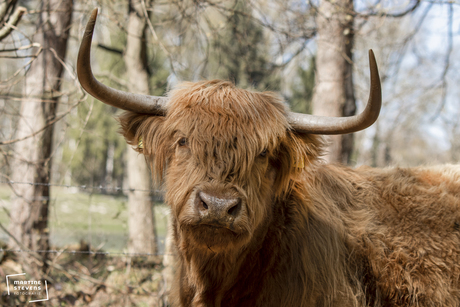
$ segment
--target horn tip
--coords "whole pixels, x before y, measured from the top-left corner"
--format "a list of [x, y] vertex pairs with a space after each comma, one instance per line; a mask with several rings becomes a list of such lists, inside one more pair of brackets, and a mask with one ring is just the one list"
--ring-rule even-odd
[[375, 55], [374, 54], [373, 49], [369, 49], [368, 55], [369, 53], [369, 58], [371, 58], [375, 59]]
[[92, 10], [89, 20], [88, 20], [84, 36], [84, 38], [90, 38], [92, 37], [95, 26], [98, 13], [98, 8], [96, 8]]
[[97, 7], [93, 9], [91, 13], [91, 19], [96, 19], [98, 14], [98, 9]]
[[[369, 63], [371, 67], [371, 71], [373, 70], [377, 70], [378, 68], [377, 69], [377, 64], [376, 59], [374, 53], [372, 49], [369, 49]], [[377, 72], [378, 74], [378, 71]]]

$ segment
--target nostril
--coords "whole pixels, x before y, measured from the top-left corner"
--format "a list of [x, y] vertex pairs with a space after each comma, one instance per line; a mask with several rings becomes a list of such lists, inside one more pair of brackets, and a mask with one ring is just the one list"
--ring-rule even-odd
[[236, 204], [228, 209], [227, 212], [230, 215], [234, 217], [236, 217], [238, 214], [240, 210], [241, 206], [241, 201], [238, 201], [237, 204]]
[[207, 212], [209, 208], [209, 206], [205, 198], [202, 197], [202, 192], [199, 192], [196, 197], [195, 200], [195, 208], [199, 211], [203, 213]]

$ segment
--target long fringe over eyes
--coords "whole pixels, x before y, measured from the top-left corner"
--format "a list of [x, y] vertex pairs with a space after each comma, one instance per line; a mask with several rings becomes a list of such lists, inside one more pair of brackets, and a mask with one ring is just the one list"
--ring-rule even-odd
[[[279, 197], [291, 189], [291, 179], [298, 176], [305, 167], [315, 162], [322, 153], [322, 138], [316, 135], [298, 134], [291, 130], [285, 116], [287, 110], [285, 105], [277, 94], [270, 92], [255, 92], [236, 88], [231, 82], [216, 80], [193, 83], [183, 83], [169, 93], [168, 113], [166, 117], [151, 116], [126, 112], [119, 118], [123, 134], [130, 145], [144, 154], [154, 168], [152, 172], [156, 181], [161, 181], [166, 165], [174, 150], [173, 146], [182, 136], [189, 140], [188, 144], [197, 159], [197, 166], [210, 170], [220, 169], [222, 177], [235, 176], [247, 177], [255, 159], [262, 151], [267, 151], [272, 165], [277, 170], [276, 193]], [[140, 137], [143, 143], [143, 149], [137, 148]]]

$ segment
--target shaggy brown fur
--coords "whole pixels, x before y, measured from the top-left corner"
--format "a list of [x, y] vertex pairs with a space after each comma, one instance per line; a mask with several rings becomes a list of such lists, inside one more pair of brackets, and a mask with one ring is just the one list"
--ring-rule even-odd
[[[335, 165], [322, 165], [319, 160], [322, 146], [322, 137], [292, 132], [286, 119], [286, 110], [279, 97], [272, 93], [259, 93], [238, 89], [223, 80], [195, 83], [187, 83], [171, 92], [166, 118], [126, 112], [120, 119], [124, 135], [129, 143], [136, 147], [141, 136], [145, 147], [139, 150], [151, 161], [158, 180], [164, 178], [167, 202], [171, 207], [178, 258], [177, 277], [170, 296], [175, 306], [460, 306], [460, 166], [445, 166], [440, 168], [390, 169], [359, 168], [355, 170]], [[198, 190], [219, 195], [237, 197], [242, 200], [243, 210], [231, 230], [201, 225], [193, 206]]]

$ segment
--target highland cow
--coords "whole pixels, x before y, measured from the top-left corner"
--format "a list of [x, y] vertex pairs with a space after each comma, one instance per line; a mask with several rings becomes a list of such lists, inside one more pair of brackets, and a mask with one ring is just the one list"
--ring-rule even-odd
[[94, 79], [89, 63], [91, 39], [96, 17], [95, 10], [88, 25], [78, 58], [78, 76], [83, 87], [99, 100], [127, 111], [120, 118], [123, 135], [130, 144], [147, 158], [157, 179], [164, 180], [166, 192], [165, 199], [171, 208], [175, 245], [177, 249], [177, 275], [171, 293], [172, 306], [460, 306], [460, 167], [452, 165], [434, 167], [373, 169], [366, 167], [353, 169], [337, 165], [325, 165], [320, 160], [324, 144], [321, 134], [348, 133], [364, 129], [377, 119], [381, 103], [380, 83], [374, 57], [370, 51], [371, 89], [368, 105], [361, 115], [344, 118], [325, 118], [293, 113], [289, 111], [279, 96], [269, 92], [256, 92], [236, 88], [232, 83], [218, 80], [181, 84], [167, 98], [129, 94], [109, 88]]

